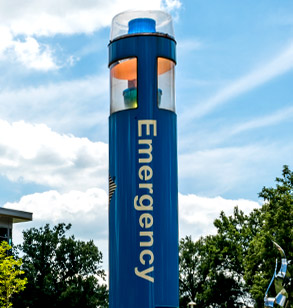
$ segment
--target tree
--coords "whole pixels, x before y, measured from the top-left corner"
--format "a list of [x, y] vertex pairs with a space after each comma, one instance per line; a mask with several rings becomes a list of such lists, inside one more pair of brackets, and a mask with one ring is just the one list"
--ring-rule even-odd
[[191, 236], [188, 236], [180, 240], [179, 253], [179, 279], [180, 301], [180, 307], [187, 307], [188, 302], [195, 299], [197, 295], [203, 292], [202, 288], [205, 277], [204, 273], [202, 269], [202, 263], [203, 258], [202, 253], [204, 246], [203, 240], [201, 239], [195, 242], [192, 241]]
[[[268, 188], [264, 187], [260, 193], [259, 196], [265, 200], [261, 210], [261, 219], [263, 222], [261, 228], [254, 238], [250, 241], [245, 260], [245, 279], [250, 287], [250, 291], [256, 303], [255, 307], [263, 307], [263, 302], [264, 294], [267, 288], [273, 274], [275, 265], [275, 259], [280, 257], [278, 250], [273, 247], [272, 240], [279, 244], [284, 250], [288, 260], [293, 260], [293, 172], [285, 165], [282, 172], [282, 177], [276, 177], [276, 188]], [[293, 292], [291, 283], [288, 287], [287, 291], [289, 294], [291, 307], [293, 307]], [[293, 277], [293, 269], [290, 265], [287, 272]]]
[[[265, 201], [262, 207], [253, 211], [247, 216], [236, 207], [232, 216], [228, 216], [223, 211], [213, 223], [217, 229], [217, 235], [204, 237], [193, 243], [190, 236], [180, 241], [180, 307], [186, 307], [189, 300], [196, 298], [198, 307], [241, 307], [252, 303], [255, 308], [264, 307], [264, 295], [274, 272], [276, 258], [281, 259], [278, 251], [273, 245], [273, 241], [279, 244], [285, 251], [287, 259], [292, 261], [288, 266], [286, 280], [284, 278], [285, 290], [288, 295], [289, 301], [286, 308], [293, 307], [293, 185], [293, 172], [289, 170], [288, 166], [284, 166], [281, 178], [276, 178], [276, 188], [263, 188], [259, 195]], [[280, 289], [281, 278], [274, 286]]]
[[23, 255], [23, 269], [28, 279], [28, 284], [26, 290], [15, 299], [15, 307], [46, 308], [73, 307], [92, 308], [108, 306], [108, 292], [105, 284], [100, 285], [99, 280], [104, 280], [106, 272], [101, 268], [102, 258], [102, 254], [94, 244], [93, 241], [85, 242], [76, 240], [74, 236], [66, 237], [65, 233], [70, 229], [71, 225], [59, 224], [55, 226], [51, 229], [48, 224], [39, 229], [33, 228], [23, 232], [24, 242], [19, 248]]
[[193, 243], [190, 236], [180, 241], [180, 253], [179, 257], [180, 265], [180, 307], [186, 307], [188, 301], [196, 299], [197, 307], [241, 307], [251, 299], [248, 293], [248, 288], [244, 280], [244, 265], [243, 261], [250, 241], [257, 232], [258, 228], [254, 221], [258, 221], [259, 214], [256, 210], [249, 216], [246, 215], [235, 206], [233, 215], [228, 217], [222, 212], [219, 218], [214, 221], [214, 224], [217, 229], [217, 235], [204, 237]]
[[18, 293], [25, 289], [25, 286], [27, 282], [27, 279], [22, 277], [23, 271], [19, 270], [22, 263], [22, 259], [16, 259], [12, 256], [8, 254], [11, 247], [5, 240], [0, 243], [0, 300], [1, 308], [5, 308], [12, 307], [11, 298], [13, 295]]

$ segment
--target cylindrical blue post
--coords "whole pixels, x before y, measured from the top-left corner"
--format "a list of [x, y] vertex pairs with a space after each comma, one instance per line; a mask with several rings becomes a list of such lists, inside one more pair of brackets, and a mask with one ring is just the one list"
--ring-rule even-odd
[[179, 306], [178, 283], [178, 197], [177, 170], [177, 149], [174, 76], [176, 43], [174, 39], [171, 16], [161, 11], [148, 11], [146, 12], [126, 12], [118, 15], [113, 19], [111, 40], [109, 46], [109, 64], [111, 75], [111, 100], [109, 124], [109, 272], [110, 308], [173, 308]]

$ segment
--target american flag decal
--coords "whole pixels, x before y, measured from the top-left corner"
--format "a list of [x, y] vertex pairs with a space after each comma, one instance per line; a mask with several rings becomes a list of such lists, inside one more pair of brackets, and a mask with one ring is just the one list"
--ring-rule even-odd
[[116, 185], [114, 181], [112, 179], [110, 175], [109, 176], [109, 205], [111, 201], [111, 199], [115, 191], [117, 186]]

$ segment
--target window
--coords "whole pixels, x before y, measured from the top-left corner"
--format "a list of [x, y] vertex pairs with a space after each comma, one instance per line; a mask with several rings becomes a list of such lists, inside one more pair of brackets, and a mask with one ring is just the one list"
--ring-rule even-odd
[[111, 65], [110, 70], [111, 77], [110, 80], [111, 84], [110, 103], [110, 114], [119, 111], [129, 109], [134, 109], [138, 107], [137, 100], [137, 58], [130, 58], [128, 59], [121, 60]]
[[175, 63], [172, 61], [168, 59], [164, 58], [158, 58], [158, 106], [160, 109], [164, 109], [169, 110], [175, 112], [175, 68]]
[[6, 228], [1, 227], [0, 230], [0, 241], [3, 241], [4, 240], [8, 242], [9, 235], [8, 234], [8, 229]]

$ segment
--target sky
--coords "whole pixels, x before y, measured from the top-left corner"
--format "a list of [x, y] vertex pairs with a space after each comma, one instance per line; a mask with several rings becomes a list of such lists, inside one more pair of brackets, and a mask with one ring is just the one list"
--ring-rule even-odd
[[281, 174], [283, 165], [293, 166], [293, 2], [289, 0], [249, 0], [245, 1], [223, 0], [74, 0], [9, 0], [0, 0], [0, 206], [33, 212], [33, 222], [14, 225], [14, 242], [21, 243], [21, 233], [24, 229], [62, 222], [72, 223], [72, 233], [80, 240], [93, 239], [104, 254], [104, 267], [107, 268], [108, 232], [108, 137], [109, 91], [108, 48], [111, 20], [117, 14], [126, 10], [164, 10], [172, 14], [177, 45], [176, 88], [176, 108], [178, 117], [179, 211], [180, 237], [191, 235], [194, 240], [215, 232], [213, 221], [222, 211], [230, 215], [237, 204], [246, 214], [263, 203], [257, 196], [263, 186], [270, 187], [275, 185], [274, 179]]

